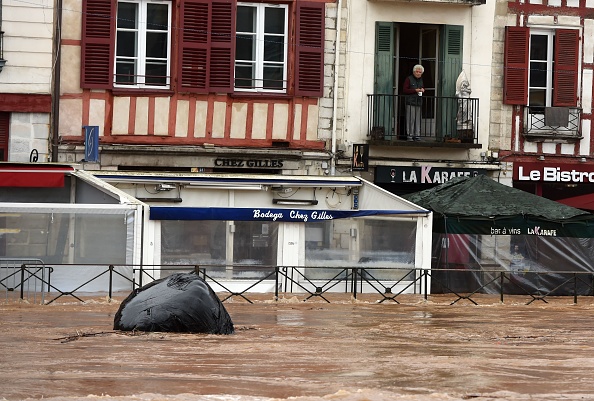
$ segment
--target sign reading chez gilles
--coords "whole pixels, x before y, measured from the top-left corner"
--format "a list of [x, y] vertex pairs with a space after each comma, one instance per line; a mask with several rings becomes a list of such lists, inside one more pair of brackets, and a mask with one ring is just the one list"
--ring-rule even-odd
[[236, 159], [218, 158], [214, 160], [214, 167], [223, 167], [246, 168], [282, 168], [285, 161], [277, 159]]
[[429, 166], [393, 166], [377, 166], [376, 173], [375, 183], [396, 183], [400, 184], [404, 183], [423, 184], [440, 184], [448, 181], [456, 177], [465, 176], [473, 176], [486, 174], [486, 169], [458, 168], [445, 168]]
[[514, 163], [513, 179], [519, 181], [561, 182], [574, 183], [594, 183], [594, 166], [588, 165], [550, 165], [538, 163]]

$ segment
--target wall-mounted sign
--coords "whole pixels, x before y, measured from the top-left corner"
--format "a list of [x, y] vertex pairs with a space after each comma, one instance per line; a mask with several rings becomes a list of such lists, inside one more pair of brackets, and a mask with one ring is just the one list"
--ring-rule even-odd
[[83, 126], [85, 133], [85, 155], [84, 159], [88, 162], [99, 162], [99, 155], [98, 151], [99, 143], [99, 126]]
[[218, 158], [214, 160], [214, 167], [246, 168], [282, 168], [285, 161], [278, 159], [236, 159]]
[[353, 157], [351, 165], [352, 171], [368, 171], [369, 147], [369, 145], [365, 144], [353, 144]]
[[486, 169], [458, 168], [446, 168], [430, 166], [393, 166], [379, 166], [376, 168], [375, 183], [392, 183], [403, 184], [407, 183], [420, 184], [440, 184], [448, 181], [454, 178], [464, 176], [473, 176], [486, 174]]
[[514, 163], [513, 179], [517, 181], [548, 182], [581, 183], [594, 183], [594, 166], [590, 165], [582, 165], [570, 164], [556, 165], [541, 163]]

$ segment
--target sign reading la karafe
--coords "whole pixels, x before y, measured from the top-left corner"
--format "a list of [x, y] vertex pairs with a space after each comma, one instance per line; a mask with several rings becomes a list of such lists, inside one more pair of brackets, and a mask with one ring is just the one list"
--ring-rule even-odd
[[421, 166], [380, 166], [376, 167], [376, 172], [375, 183], [416, 184], [440, 184], [448, 181], [454, 178], [465, 176], [467, 177], [486, 174], [486, 169], [472, 168], [436, 167], [429, 165]]

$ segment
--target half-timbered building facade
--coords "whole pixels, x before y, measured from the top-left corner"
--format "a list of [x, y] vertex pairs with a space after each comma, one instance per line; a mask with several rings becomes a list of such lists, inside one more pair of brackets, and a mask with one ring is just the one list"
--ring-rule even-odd
[[[171, 0], [157, 1], [135, 0], [85, 0], [71, 3], [63, 10], [64, 26], [70, 28], [62, 34], [61, 88], [58, 131], [61, 161], [96, 161], [102, 169], [201, 171], [231, 171], [322, 174], [330, 159], [326, 147], [332, 118], [333, 66], [332, 53], [336, 19], [336, 6], [320, 1], [239, 2], [234, 0]], [[90, 126], [98, 133], [99, 154], [91, 160], [82, 152]]]
[[493, 80], [490, 142], [500, 149], [505, 172], [503, 177], [510, 185], [581, 208], [594, 209], [591, 203], [594, 192], [594, 169], [592, 161], [592, 104], [594, 61], [594, 2], [589, 0], [531, 0], [524, 1], [499, 2], [495, 19], [495, 44], [493, 56], [494, 73], [499, 76]]

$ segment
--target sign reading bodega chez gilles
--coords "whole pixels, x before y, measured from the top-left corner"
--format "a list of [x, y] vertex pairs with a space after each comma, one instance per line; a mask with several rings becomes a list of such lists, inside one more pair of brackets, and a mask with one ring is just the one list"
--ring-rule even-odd
[[588, 165], [565, 164], [563, 165], [549, 165], [538, 163], [515, 163], [514, 168], [513, 179], [519, 181], [548, 182], [584, 183], [594, 183], [594, 166]]
[[470, 176], [483, 175], [487, 171], [483, 169], [461, 168], [445, 168], [429, 166], [410, 167], [406, 166], [377, 166], [376, 173], [375, 183], [391, 183], [436, 184], [440, 184], [448, 181], [456, 177], [465, 176]]

